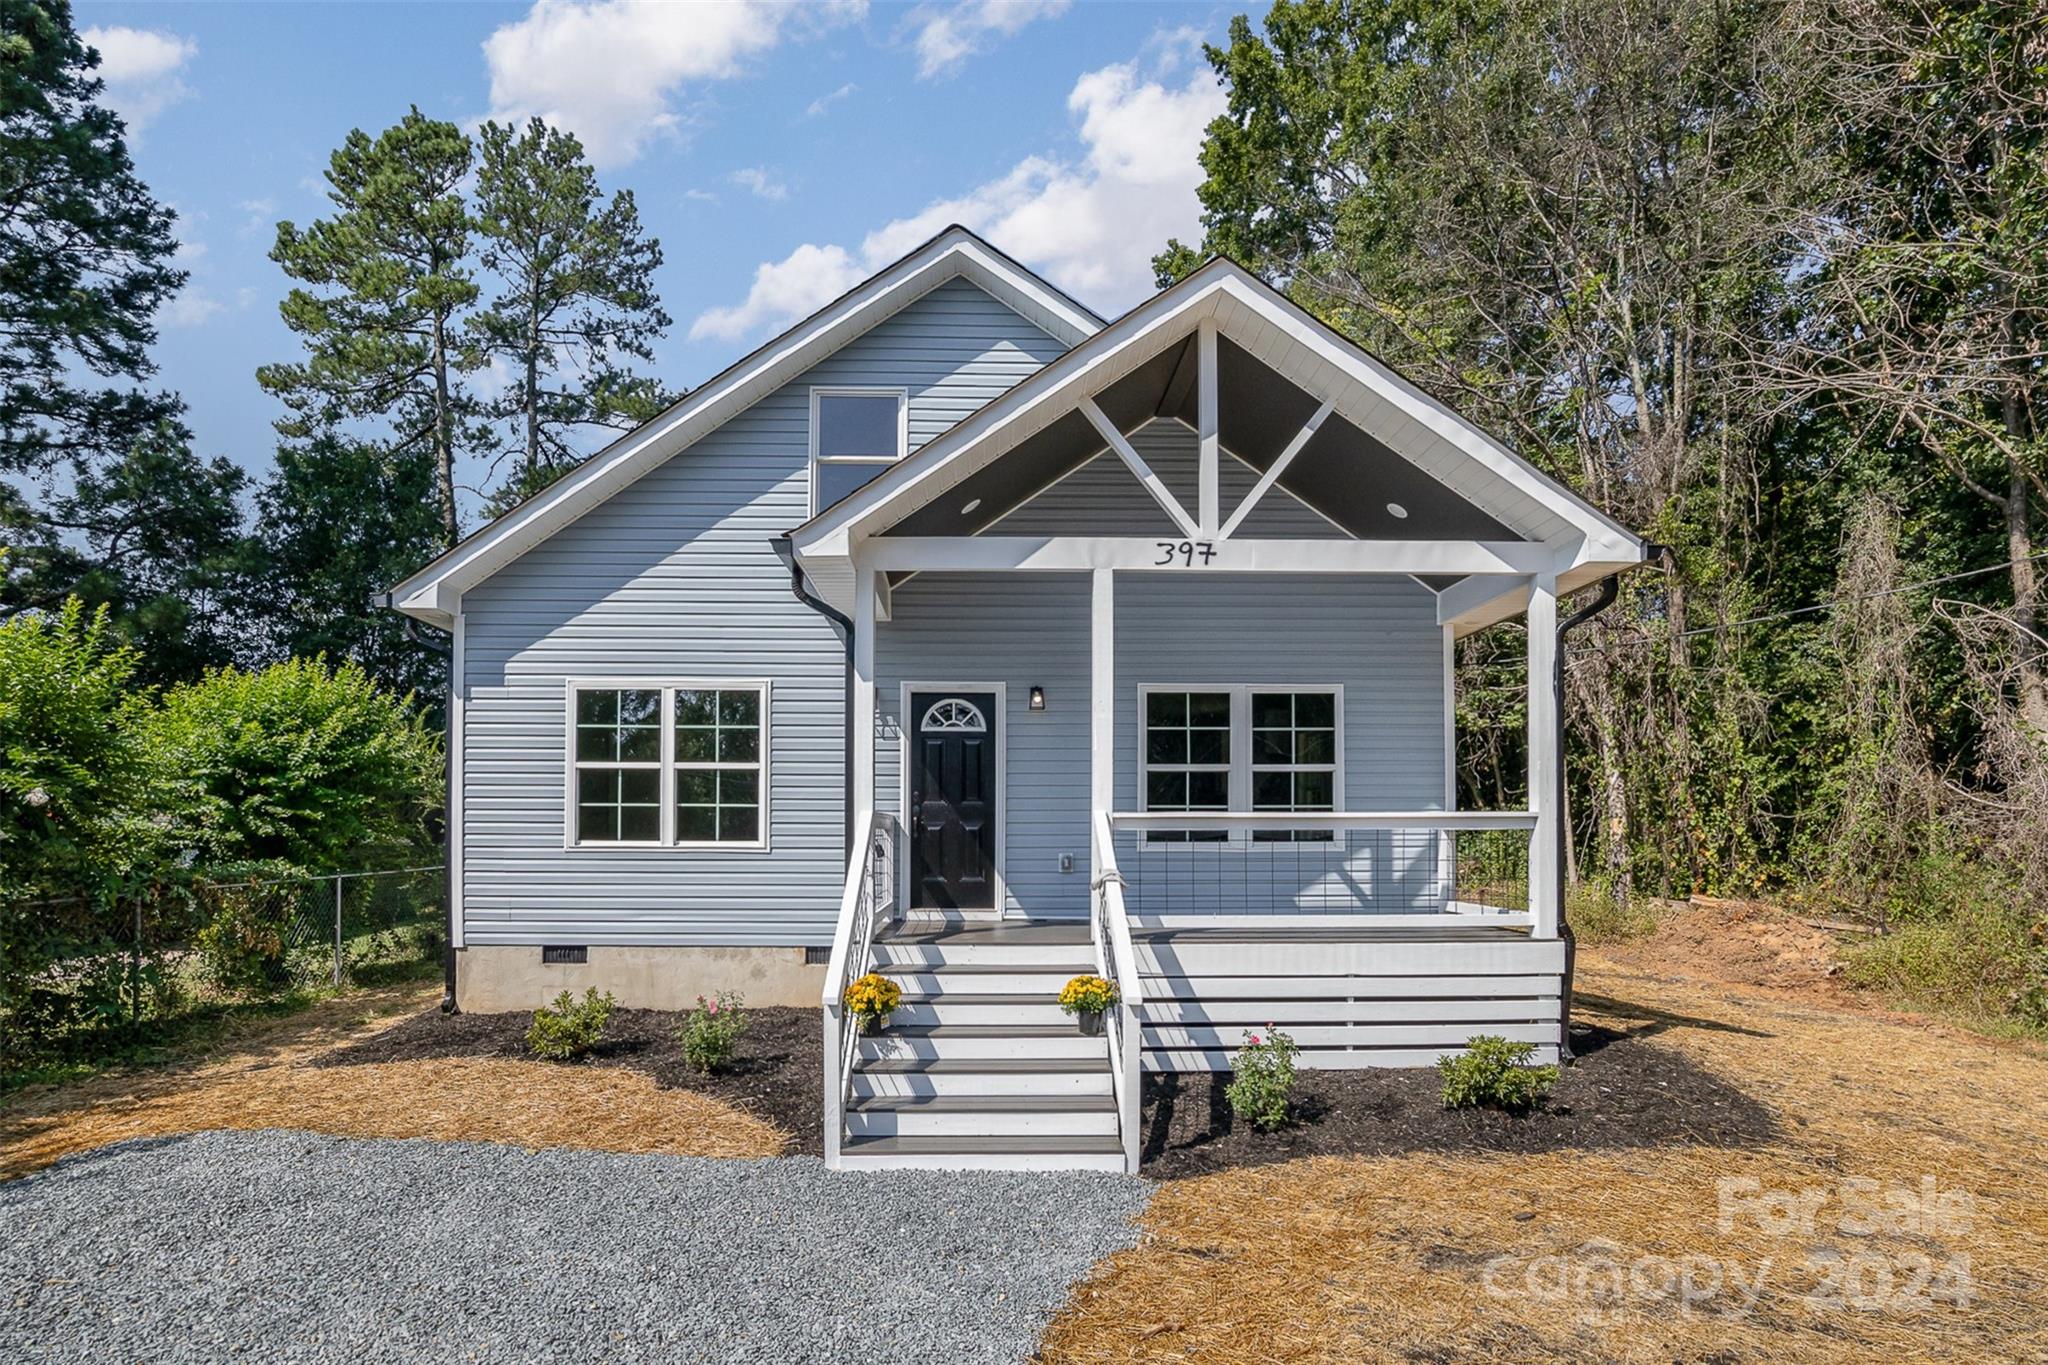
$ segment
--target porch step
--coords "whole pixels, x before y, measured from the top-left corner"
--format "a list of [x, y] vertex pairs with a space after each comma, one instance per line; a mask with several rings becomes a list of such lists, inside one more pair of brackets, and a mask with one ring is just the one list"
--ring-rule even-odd
[[1050, 1059], [1027, 1058], [874, 1060], [861, 1063], [850, 1078], [851, 1094], [859, 1097], [956, 1096], [1110, 1096], [1113, 1092], [1113, 1081], [1106, 1058], [1099, 1056]]
[[851, 1100], [845, 1110], [846, 1130], [850, 1137], [875, 1136], [1005, 1137], [1117, 1135], [1117, 1116], [1114, 1100], [1108, 1096], [937, 1095], [933, 1096], [869, 1096]]
[[1071, 1018], [1060, 1009], [1054, 994], [986, 993], [970, 992], [948, 993], [933, 999], [915, 1000], [906, 995], [892, 1016], [891, 1028], [956, 1025], [984, 1025], [1014, 1027], [1056, 1027], [1064, 1023], [1068, 1029], [1076, 1028]]
[[1062, 971], [1072, 975], [1095, 970], [1084, 940], [1077, 954], [1074, 945], [1056, 943], [1011, 945], [981, 941], [943, 941], [879, 940], [871, 948], [878, 971], [986, 967], [1004, 970]]
[[886, 973], [900, 986], [905, 1002], [934, 997], [950, 998], [967, 995], [1013, 995], [1057, 999], [1058, 993], [1072, 977], [1093, 971], [1092, 966], [1020, 966], [1008, 964], [962, 965], [947, 964], [942, 967], [922, 969], [895, 968]]
[[841, 1148], [841, 1165], [850, 1169], [903, 1166], [937, 1169], [982, 1169], [991, 1170], [1088, 1169], [1123, 1171], [1124, 1158], [1119, 1139], [1114, 1136], [1054, 1136], [987, 1138], [959, 1137], [868, 1136], [846, 1139]]
[[863, 1068], [875, 1061], [918, 1061], [992, 1059], [1031, 1060], [1107, 1058], [1105, 1040], [1080, 1034], [1070, 1020], [1061, 1024], [1020, 1026], [990, 1025], [893, 1025], [884, 1033], [859, 1039], [856, 1065]]

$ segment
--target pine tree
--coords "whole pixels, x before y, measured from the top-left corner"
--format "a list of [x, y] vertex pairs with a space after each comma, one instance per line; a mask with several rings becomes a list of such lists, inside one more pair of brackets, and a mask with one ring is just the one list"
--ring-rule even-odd
[[476, 217], [484, 265], [504, 282], [503, 292], [473, 322], [467, 339], [479, 364], [501, 358], [511, 370], [511, 383], [483, 414], [508, 435], [516, 466], [493, 499], [499, 510], [546, 486], [578, 458], [572, 439], [581, 428], [629, 428], [652, 417], [672, 400], [654, 379], [633, 374], [630, 360], [651, 361], [651, 343], [669, 324], [651, 284], [662, 257], [659, 242], [644, 236], [632, 193], [620, 190], [606, 204], [579, 140], [534, 118], [523, 131], [489, 122], [482, 127]]
[[425, 450], [431, 457], [441, 542], [451, 546], [460, 536], [454, 469], [472, 402], [460, 383], [459, 331], [464, 314], [479, 295], [467, 264], [473, 224], [461, 190], [473, 162], [473, 145], [456, 125], [427, 118], [416, 109], [376, 138], [354, 129], [332, 157], [326, 176], [336, 213], [301, 230], [290, 221], [280, 223], [272, 256], [290, 277], [312, 288], [293, 288], [281, 306], [282, 317], [310, 352], [304, 363], [268, 365], [257, 371], [260, 384], [283, 399], [292, 413], [276, 425], [288, 441], [303, 442], [346, 423], [368, 419], [389, 423], [394, 451]]
[[[96, 102], [104, 84], [92, 74], [100, 59], [73, 30], [68, 0], [0, 0], [0, 472], [51, 487], [76, 482], [107, 461], [120, 461], [182, 410], [176, 396], [139, 387], [155, 370], [147, 351], [155, 339], [154, 313], [185, 283], [186, 274], [172, 267], [174, 215], [136, 178], [119, 117]], [[45, 515], [17, 494], [12, 499], [14, 521], [29, 521], [29, 539], [48, 532]]]

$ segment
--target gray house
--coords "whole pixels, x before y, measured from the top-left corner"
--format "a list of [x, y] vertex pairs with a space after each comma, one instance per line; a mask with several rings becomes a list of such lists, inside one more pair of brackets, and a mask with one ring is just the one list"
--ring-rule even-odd
[[[1555, 655], [1558, 598], [1644, 560], [1643, 542], [1232, 263], [1220, 259], [1108, 323], [963, 229], [952, 228], [763, 347], [395, 588], [390, 605], [453, 634], [451, 841], [455, 997], [463, 1010], [529, 1009], [562, 989], [598, 985], [634, 1005], [675, 1007], [720, 988], [759, 1004], [824, 1004], [826, 1146], [835, 1165], [1135, 1166], [1141, 1072], [1224, 1068], [1251, 1025], [1287, 1028], [1310, 1066], [1425, 1065], [1483, 1031], [1559, 1052], [1569, 975], [1560, 901]], [[1455, 810], [1452, 643], [1461, 634], [1522, 614], [1529, 624], [1529, 810]], [[861, 1035], [838, 1003], [846, 983], [872, 969], [896, 978], [905, 996], [885, 1032]], [[1105, 975], [1122, 993], [1104, 1036], [1082, 1035], [1054, 1002], [1068, 976]]]

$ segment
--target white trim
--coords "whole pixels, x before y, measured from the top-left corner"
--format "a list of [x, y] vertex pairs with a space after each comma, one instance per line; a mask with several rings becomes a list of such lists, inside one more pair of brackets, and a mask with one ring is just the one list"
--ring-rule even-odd
[[1201, 534], [1196, 522], [1187, 513], [1178, 500], [1137, 452], [1128, 440], [1103, 413], [1092, 397], [1083, 397], [1079, 405], [1080, 411], [1146, 490], [1186, 536], [1193, 538]]
[[486, 578], [672, 456], [929, 291], [956, 278], [966, 278], [1069, 347], [1099, 332], [1103, 321], [957, 224], [951, 227], [689, 393], [671, 409], [607, 446], [540, 494], [492, 522], [394, 588], [387, 598], [397, 610], [444, 625], [460, 592]]
[[[1555, 567], [1559, 551], [1536, 541], [1341, 540], [1320, 538], [1208, 540], [1198, 537], [983, 535], [979, 536], [889, 536], [862, 543], [863, 562], [888, 572], [917, 570], [1073, 572], [1101, 567], [1143, 572], [1261, 572], [1366, 574], [1526, 574]], [[1208, 547], [1192, 564], [1178, 558], [1163, 564], [1161, 547], [1171, 543]]]
[[[564, 678], [563, 789], [563, 850], [576, 855], [659, 852], [772, 853], [771, 771], [773, 682], [768, 678], [664, 676], [576, 677]], [[737, 769], [752, 767], [758, 774], [758, 837], [753, 841], [683, 840], [676, 839], [674, 721], [674, 694], [679, 690], [754, 691], [759, 697], [759, 763], [721, 765]], [[660, 835], [657, 840], [580, 841], [577, 820], [576, 698], [579, 691], [621, 691], [625, 690], [657, 691], [661, 694], [659, 755], [656, 760], [627, 763], [594, 763], [583, 766], [658, 771]]]
[[[1007, 786], [1007, 754], [1009, 735], [1006, 682], [934, 681], [903, 680], [899, 684], [899, 772], [897, 809], [900, 830], [897, 877], [899, 907], [904, 914], [952, 914], [967, 920], [1001, 920], [1009, 916], [1009, 892], [1007, 874], [1007, 826], [1010, 801]], [[912, 723], [910, 698], [913, 692], [952, 693], [991, 693], [995, 696], [996, 791], [997, 795], [994, 882], [994, 903], [991, 907], [942, 912], [934, 907], [913, 907], [910, 853], [915, 834], [909, 806], [911, 747], [917, 727]], [[1020, 905], [1019, 918], [1030, 918]]]
[[463, 835], [466, 806], [464, 797], [466, 730], [466, 674], [465, 619], [458, 596], [450, 624], [452, 637], [450, 657], [450, 752], [448, 756], [447, 833], [449, 844], [449, 894], [451, 917], [451, 946], [458, 950], [466, 946], [465, 902], [464, 898], [466, 842]]
[[[1230, 698], [1230, 761], [1225, 765], [1170, 764], [1161, 766], [1178, 770], [1226, 768], [1227, 774], [1227, 812], [1251, 812], [1251, 786], [1255, 769], [1274, 771], [1322, 771], [1327, 767], [1332, 773], [1332, 811], [1334, 815], [1346, 814], [1346, 697], [1343, 683], [1290, 682], [1232, 683], [1183, 683], [1172, 681], [1149, 681], [1138, 683], [1135, 728], [1135, 801], [1141, 827], [1181, 829], [1186, 826], [1164, 823], [1168, 819], [1188, 818], [1181, 812], [1150, 813], [1147, 777], [1153, 766], [1148, 759], [1148, 699], [1154, 693], [1194, 693], [1227, 694]], [[1334, 706], [1334, 764], [1255, 764], [1252, 753], [1251, 694], [1256, 693], [1315, 693], [1332, 695]], [[1273, 812], [1274, 819], [1255, 818], [1248, 826], [1231, 825], [1221, 846], [1250, 847], [1250, 827], [1261, 825], [1287, 829], [1320, 827], [1280, 823], [1297, 812]], [[1218, 828], [1217, 822], [1209, 819], [1201, 828]]]
[[1197, 389], [1198, 484], [1199, 532], [1204, 537], [1222, 538], [1218, 530], [1220, 515], [1220, 457], [1218, 374], [1218, 334], [1214, 317], [1203, 317], [1196, 329], [1198, 366]]
[[[1525, 912], [1484, 909], [1472, 911], [1377, 913], [1367, 911], [1257, 915], [1192, 914], [1132, 915], [1128, 919], [1133, 930], [1214, 929], [1267, 929], [1286, 928], [1354, 931], [1470, 928], [1475, 923], [1501, 928], [1530, 926], [1533, 920]], [[1177, 1000], [1180, 1005], [1200, 1005], [1201, 996]], [[1327, 945], [1304, 945], [1312, 952], [1322, 952]], [[1318, 980], [1312, 975], [1304, 974], [1294, 980]]]
[[[1115, 805], [1115, 572], [1107, 567], [1094, 570], [1090, 578], [1090, 784], [1092, 816], [1101, 816]], [[1095, 834], [1097, 826], [1091, 822], [1090, 900], [1101, 877], [1103, 851]]]
[[1218, 533], [1217, 539], [1229, 539], [1265, 496], [1334, 410], [1333, 405], [1326, 399], [1263, 474]]
[[[909, 392], [905, 386], [814, 385], [809, 388], [807, 427], [807, 459], [808, 515], [814, 516], [821, 510], [819, 502], [819, 464], [890, 466], [904, 458], [909, 448]], [[820, 400], [827, 397], [893, 397], [897, 402], [896, 430], [897, 448], [892, 456], [821, 456], [819, 452], [820, 434]]]
[[[852, 616], [853, 692], [847, 723], [852, 727], [854, 821], [858, 828], [875, 810], [875, 752], [878, 720], [876, 698], [876, 569], [864, 563], [855, 569], [855, 602]], [[854, 857], [865, 857], [865, 849], [855, 848]]]

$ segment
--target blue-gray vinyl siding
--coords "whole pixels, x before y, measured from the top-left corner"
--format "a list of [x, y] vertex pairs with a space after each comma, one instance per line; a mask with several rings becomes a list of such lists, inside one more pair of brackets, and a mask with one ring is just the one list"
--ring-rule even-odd
[[[1119, 810], [1139, 809], [1140, 688], [1147, 685], [1309, 687], [1343, 687], [1343, 805], [1350, 810], [1440, 810], [1444, 795], [1442, 638], [1431, 593], [1407, 577], [1181, 573], [1119, 574], [1116, 605], [1116, 802]], [[1090, 587], [1086, 574], [920, 574], [895, 590], [891, 620], [877, 632], [877, 807], [900, 812], [903, 683], [1006, 684], [1003, 872], [1011, 910], [1044, 917], [1085, 917], [1089, 838]], [[1134, 882], [1150, 873], [1156, 904], [1131, 906], [1138, 913], [1247, 912], [1362, 908], [1385, 912], [1440, 909], [1435, 838], [1365, 834], [1334, 844], [1139, 847], [1124, 839], [1118, 857]], [[1034, 683], [1046, 689], [1046, 711], [1030, 713], [1027, 694]], [[1074, 871], [1060, 871], [1062, 854], [1072, 854]]]
[[[989, 530], [1001, 534], [1148, 535], [1180, 537], [1183, 533], [1116, 454], [1106, 450], [1008, 513]], [[1199, 513], [1199, 441], [1196, 432], [1178, 420], [1159, 417], [1127, 435], [1133, 449], [1193, 518]], [[1349, 538], [1346, 533], [1285, 490], [1277, 486], [1269, 489], [1236, 534], [1249, 538]], [[1228, 520], [1259, 479], [1258, 472], [1226, 452], [1219, 462], [1218, 491], [1222, 518]]]
[[[832, 626], [797, 600], [771, 541], [808, 517], [809, 389], [815, 385], [903, 386], [908, 390], [910, 445], [915, 449], [1058, 356], [1061, 345], [972, 285], [958, 280], [940, 286], [695, 444], [463, 596], [463, 916], [467, 943], [718, 944], [807, 945], [829, 943], [843, 879], [844, 653]], [[770, 679], [769, 846], [765, 851], [565, 848], [565, 688], [570, 680]]]

